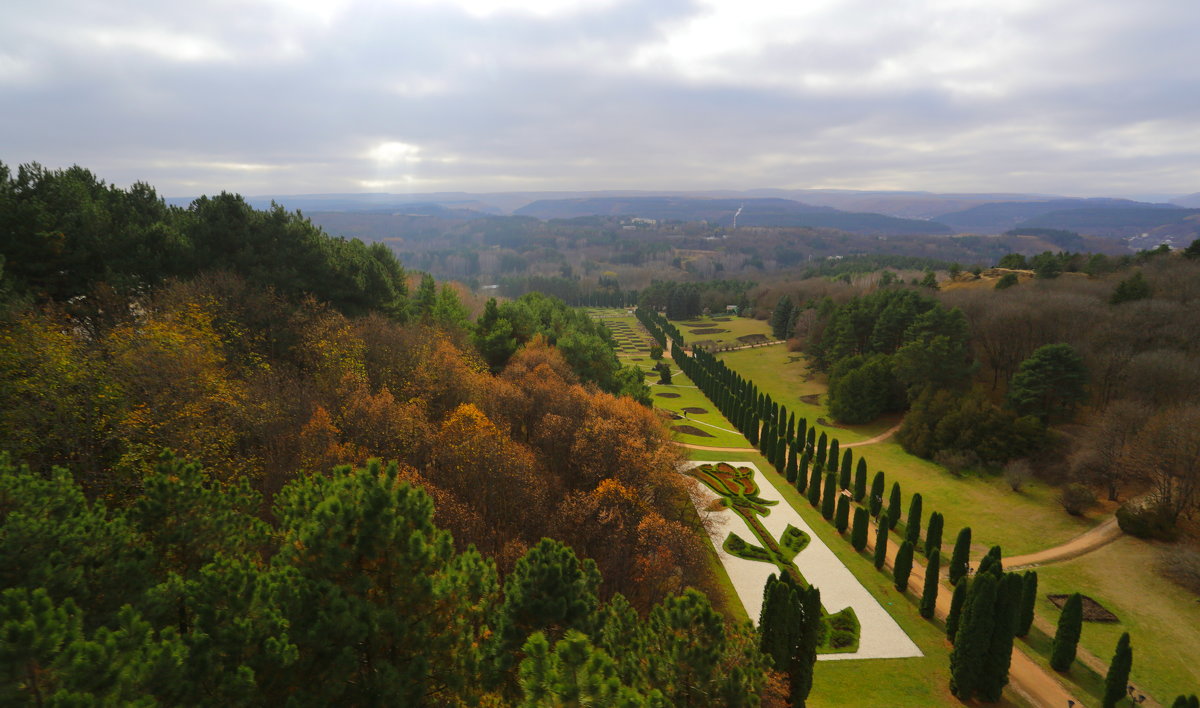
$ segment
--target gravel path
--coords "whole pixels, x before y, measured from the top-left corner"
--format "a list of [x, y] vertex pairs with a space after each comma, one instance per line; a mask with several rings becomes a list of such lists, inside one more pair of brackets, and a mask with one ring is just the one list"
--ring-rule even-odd
[[1107, 545], [1121, 536], [1122, 532], [1114, 516], [1075, 538], [1061, 545], [1045, 550], [1019, 556], [1004, 558], [1004, 566], [1006, 570], [1018, 570], [1076, 558]]

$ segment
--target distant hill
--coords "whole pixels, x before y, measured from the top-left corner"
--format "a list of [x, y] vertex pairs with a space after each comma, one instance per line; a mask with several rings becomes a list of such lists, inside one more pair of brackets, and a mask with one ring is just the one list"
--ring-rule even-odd
[[1170, 202], [1175, 205], [1187, 208], [1200, 208], [1200, 192], [1188, 195], [1182, 196], [1171, 199]]
[[757, 199], [672, 197], [613, 197], [539, 200], [516, 210], [515, 214], [546, 219], [564, 219], [595, 215], [681, 221], [705, 221], [714, 225], [732, 227], [736, 218], [737, 226], [833, 228], [856, 233], [881, 234], [939, 234], [952, 232], [943, 224], [922, 220], [898, 218], [875, 213], [844, 212], [830, 207], [814, 206], [783, 198], [761, 198]]
[[1173, 204], [1153, 204], [1128, 200], [1099, 198], [1093, 199], [1071, 198], [1061, 198], [1048, 200], [999, 202], [979, 205], [965, 210], [938, 215], [935, 220], [950, 226], [959, 232], [988, 234], [1001, 233], [1017, 227], [1040, 227], [1065, 229], [1079, 231], [1084, 229], [1064, 220], [1044, 223], [1036, 220], [1040, 217], [1055, 212], [1070, 210], [1086, 210], [1090, 211], [1135, 209], [1140, 210], [1178, 210]]
[[1054, 229], [1063, 229], [1096, 235], [1114, 237], [1136, 236], [1160, 227], [1177, 224], [1189, 217], [1198, 214], [1200, 210], [1148, 205], [1141, 205], [1117, 208], [1078, 208], [1049, 212], [1023, 222], [1020, 226]]

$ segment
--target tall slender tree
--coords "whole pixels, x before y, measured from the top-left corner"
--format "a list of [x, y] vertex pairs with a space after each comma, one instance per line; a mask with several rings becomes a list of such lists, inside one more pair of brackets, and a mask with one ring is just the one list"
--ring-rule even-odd
[[963, 527], [957, 537], [949, 567], [949, 580], [952, 585], [957, 585], [963, 577], [967, 574], [972, 533], [970, 527]]
[[927, 527], [924, 548], [924, 553], [927, 557], [941, 548], [944, 522], [943, 515], [939, 512], [931, 512]]
[[1105, 679], [1105, 693], [1103, 703], [1104, 708], [1114, 708], [1126, 694], [1126, 690], [1132, 666], [1133, 658], [1129, 634], [1126, 632], [1119, 638], [1116, 649]]
[[888, 527], [886, 523], [878, 522], [877, 527], [873, 558], [874, 565], [876, 569], [883, 569], [886, 559], [886, 555], [888, 532]]
[[874, 518], [878, 518], [883, 507], [883, 498], [885, 483], [885, 476], [882, 470], [877, 472], [873, 479], [869, 501], [869, 509], [870, 515]]
[[855, 474], [853, 496], [855, 503], [861, 503], [865, 497], [866, 493], [866, 487], [867, 467], [865, 458], [860, 457], [857, 464]]
[[1050, 664], [1056, 671], [1065, 672], [1069, 670], [1075, 659], [1082, 626], [1082, 596], [1078, 593], [1074, 593], [1066, 600], [1059, 618], [1051, 650]]
[[901, 513], [901, 492], [899, 482], [894, 482], [891, 490], [887, 513], [887, 524], [890, 530], [894, 529], [899, 521]]
[[975, 696], [979, 688], [995, 622], [995, 609], [998, 581], [994, 574], [977, 575], [971, 585], [961, 612], [950, 659], [951, 669], [950, 690], [960, 700], [967, 701]]
[[897, 553], [894, 565], [893, 572], [894, 585], [898, 591], [902, 593], [906, 592], [913, 563], [913, 556], [914, 548], [912, 543], [906, 540], [901, 545]]
[[968, 580], [955, 585], [946, 622], [946, 630], [947, 638], [953, 643], [961, 617], [961, 613], [966, 597], [969, 584]]
[[856, 507], [854, 513], [852, 528], [851, 539], [852, 545], [856, 551], [862, 552], [866, 546], [868, 538], [868, 531], [869, 515], [866, 509], [862, 507]]
[[923, 592], [919, 608], [919, 612], [922, 617], [929, 619], [933, 617], [939, 588], [940, 554], [935, 550], [928, 558], [925, 573]]
[[835, 512], [835, 507], [838, 496], [836, 475], [832, 472], [826, 474], [824, 486], [822, 493], [822, 505], [821, 509], [822, 515], [826, 520], [832, 520]]
[[847, 449], [843, 453], [841, 463], [839, 481], [841, 488], [847, 490], [851, 489], [852, 459], [852, 454], [851, 450]]
[[1034, 619], [1038, 582], [1038, 575], [1036, 571], [1030, 570], [1025, 572], [1022, 578], [1022, 592], [1021, 605], [1018, 615], [1018, 619], [1015, 632], [1016, 636], [1023, 637], [1027, 635], [1031, 628]]
[[905, 539], [915, 546], [920, 540], [922, 505], [922, 496], [918, 493], [914, 493], [911, 498], [906, 525]]
[[838, 493], [837, 506], [835, 516], [835, 526], [839, 533], [844, 533], [848, 527], [849, 521], [850, 498], [846, 495], [842, 493]]

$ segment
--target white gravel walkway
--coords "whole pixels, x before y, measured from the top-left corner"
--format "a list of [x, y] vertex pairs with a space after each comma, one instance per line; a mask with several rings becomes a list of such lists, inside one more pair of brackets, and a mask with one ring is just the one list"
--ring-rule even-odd
[[[818, 660], [838, 660], [917, 657], [922, 656], [921, 651], [873, 596], [858, 581], [773, 485], [752, 462], [730, 461], [730, 465], [753, 468], [762, 499], [779, 501], [770, 514], [760, 519], [765, 528], [779, 539], [789, 523], [809, 535], [811, 542], [794, 560], [806, 580], [820, 589], [822, 603], [827, 612], [835, 613], [848, 606], [852, 606], [861, 624], [860, 644], [856, 653], [818, 654]], [[773, 564], [742, 559], [728, 554], [721, 548], [726, 536], [732, 531], [748, 542], [759, 546], [757, 538], [742, 519], [728, 509], [710, 514], [713, 520], [712, 541], [738, 595], [752, 620], [756, 623], [761, 611], [762, 591], [768, 577], [778, 570]], [[698, 509], [704, 510], [718, 496], [702, 484], [697, 484], [699, 498], [693, 499]], [[715, 462], [687, 462], [685, 469]]]

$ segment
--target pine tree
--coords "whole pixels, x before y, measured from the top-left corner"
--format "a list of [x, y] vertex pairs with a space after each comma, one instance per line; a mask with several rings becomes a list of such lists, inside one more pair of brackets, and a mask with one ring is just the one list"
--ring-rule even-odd
[[952, 585], [957, 585], [962, 578], [967, 574], [972, 533], [970, 527], [965, 527], [958, 533], [949, 568], [949, 580]]
[[906, 540], [901, 545], [896, 556], [893, 572], [894, 585], [898, 591], [902, 593], [906, 592], [913, 562], [913, 544]]
[[938, 512], [934, 512], [930, 515], [925, 538], [924, 553], [928, 558], [934, 551], [939, 551], [941, 547], [944, 522], [942, 514]]
[[864, 550], [868, 539], [868, 523], [869, 515], [866, 509], [861, 507], [856, 507], [854, 513], [852, 528], [851, 539], [852, 545], [856, 551], [861, 552]]
[[883, 471], [878, 471], [873, 479], [869, 501], [869, 512], [872, 517], [878, 519], [880, 513], [883, 507], [883, 498], [885, 483], [885, 476]]
[[856, 503], [861, 503], [865, 497], [866, 493], [866, 488], [867, 466], [864, 458], [860, 457], [858, 461], [855, 473], [853, 497]]
[[887, 513], [887, 522], [889, 530], [893, 530], [899, 521], [901, 512], [901, 492], [899, 482], [894, 482], [891, 490]]
[[832, 471], [826, 474], [824, 486], [822, 493], [822, 504], [821, 508], [822, 516], [827, 520], [832, 520], [835, 511], [835, 507], [838, 496], [836, 484], [837, 484], [836, 476]]
[[1031, 628], [1034, 619], [1038, 582], [1038, 575], [1036, 571], [1031, 570], [1024, 573], [1022, 581], [1022, 596], [1015, 635], [1022, 637], [1026, 636]]
[[956, 584], [952, 595], [950, 607], [946, 622], [946, 628], [947, 638], [953, 643], [957, 630], [961, 616], [962, 607], [965, 601], [969, 584], [969, 580]]
[[838, 495], [836, 512], [835, 517], [835, 526], [839, 533], [844, 533], [848, 527], [849, 523], [849, 517], [850, 499], [844, 494], [839, 493]]
[[905, 536], [906, 540], [915, 546], [920, 539], [922, 504], [922, 496], [918, 493], [914, 493], [911, 498], [906, 525], [906, 532]]
[[1068, 672], [1075, 659], [1079, 639], [1081, 635], [1082, 623], [1082, 596], [1078, 593], [1074, 593], [1066, 601], [1059, 619], [1051, 651], [1050, 663], [1051, 667], [1060, 672]]
[[1119, 640], [1105, 680], [1105, 692], [1103, 704], [1104, 708], [1114, 708], [1125, 695], [1132, 666], [1133, 658], [1129, 635], [1127, 632], [1122, 634]]
[[990, 574], [978, 575], [970, 586], [961, 614], [950, 659], [951, 665], [950, 691], [961, 700], [966, 702], [977, 694], [984, 671], [984, 666], [996, 619], [994, 615], [998, 582], [997, 578]]
[[888, 526], [884, 523], [878, 523], [877, 528], [875, 543], [873, 560], [875, 568], [881, 570], [884, 566], [886, 559], [886, 554], [888, 531]]
[[929, 619], [933, 617], [939, 588], [940, 554], [935, 550], [928, 558], [928, 562], [926, 567], [922, 598], [920, 603], [919, 612], [922, 617]]

